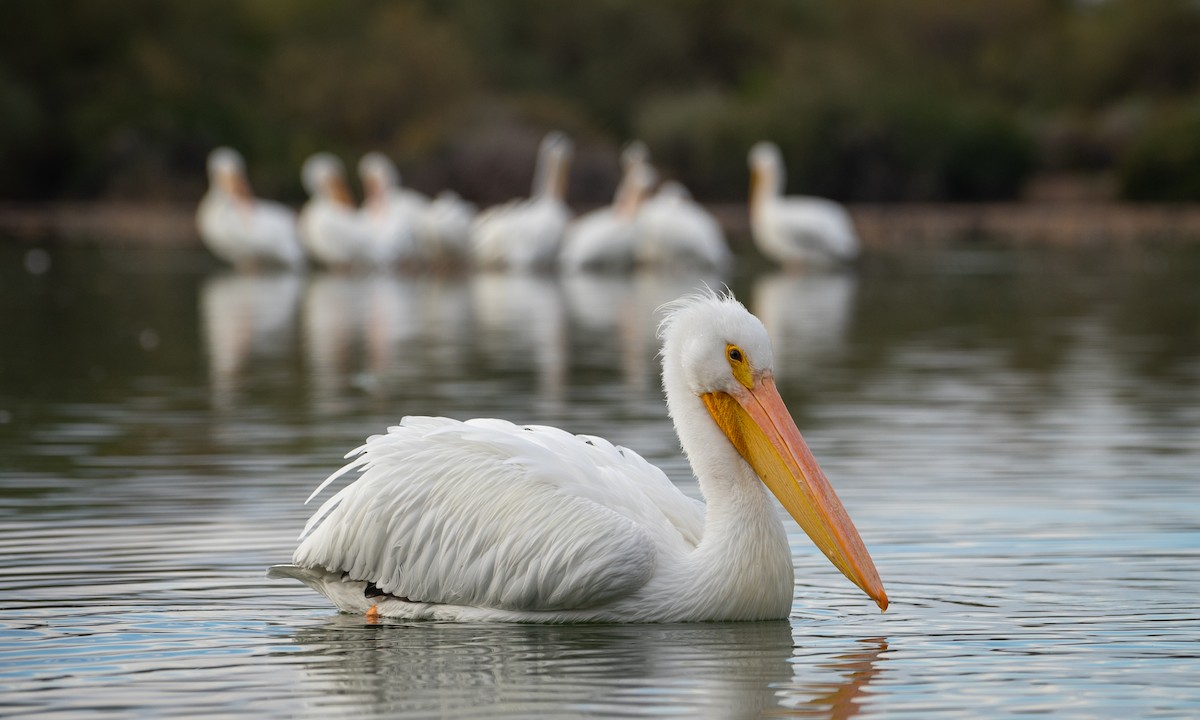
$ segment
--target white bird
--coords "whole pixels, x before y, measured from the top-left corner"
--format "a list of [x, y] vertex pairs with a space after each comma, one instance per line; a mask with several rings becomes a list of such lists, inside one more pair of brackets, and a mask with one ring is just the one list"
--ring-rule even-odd
[[418, 232], [430, 201], [420, 193], [401, 186], [399, 173], [392, 161], [382, 153], [372, 152], [361, 157], [358, 169], [364, 192], [364, 200], [361, 212], [374, 242], [377, 262], [384, 265], [402, 264], [411, 265], [419, 260]]
[[435, 265], [446, 266], [461, 265], [470, 259], [470, 237], [471, 227], [476, 215], [476, 209], [474, 205], [464, 200], [456, 193], [450, 190], [443, 190], [430, 203], [424, 214], [422, 226], [418, 235], [425, 253]]
[[569, 176], [569, 165], [573, 150], [571, 140], [560, 132], [552, 132], [545, 137], [540, 145], [530, 198], [489, 209], [476, 218], [471, 231], [472, 254], [476, 264], [482, 267], [502, 267], [523, 271], [548, 268], [554, 263], [571, 213], [565, 201]]
[[281, 204], [254, 198], [246, 177], [244, 160], [238, 152], [228, 147], [219, 147], [210, 152], [207, 163], [210, 187], [198, 206], [197, 225], [201, 237], [214, 256], [240, 269], [253, 269], [263, 265], [293, 268], [299, 266], [304, 258], [297, 236], [295, 211]]
[[832, 266], [854, 260], [859, 255], [859, 241], [850, 217], [843, 206], [833, 201], [821, 198], [801, 196], [783, 197], [785, 170], [779, 147], [769, 142], [760, 142], [753, 146], [748, 157], [751, 172], [750, 213], [752, 235], [760, 251], [770, 259], [787, 266]]
[[297, 578], [328, 597], [343, 611], [400, 618], [532, 622], [666, 622], [782, 619], [788, 617], [793, 601], [793, 565], [787, 534], [771, 500], [772, 492], [828, 558], [884, 610], [889, 602], [866, 548], [792, 420], [775, 387], [771, 347], [764, 326], [735, 299], [709, 293], [676, 301], [661, 326], [664, 388], [669, 412], [708, 505], [684, 495], [662, 472], [631, 451], [597, 438], [539, 426], [519, 426], [500, 420], [409, 417], [354, 451], [355, 459], [320, 485], [310, 499], [351, 469], [363, 473], [321, 505], [308, 522], [290, 565], [272, 567], [270, 576]]
[[681, 183], [671, 181], [663, 184], [654, 196], [644, 203], [638, 216], [636, 253], [638, 264], [663, 269], [677, 269], [711, 271], [723, 271], [730, 265], [732, 257], [719, 224], [707, 210], [693, 200], [688, 190]]
[[635, 141], [622, 154], [623, 175], [610, 206], [599, 208], [581, 216], [569, 225], [566, 232], [560, 257], [560, 266], [564, 271], [575, 272], [590, 270], [625, 270], [633, 266], [636, 237], [636, 222], [639, 210], [655, 181], [655, 173], [646, 160], [645, 146]]
[[338, 158], [328, 153], [317, 153], [308, 158], [302, 166], [301, 177], [310, 198], [300, 213], [299, 226], [301, 238], [310, 255], [324, 266], [339, 270], [372, 268], [382, 260], [373, 236], [367, 224], [356, 208], [345, 180], [344, 167]]

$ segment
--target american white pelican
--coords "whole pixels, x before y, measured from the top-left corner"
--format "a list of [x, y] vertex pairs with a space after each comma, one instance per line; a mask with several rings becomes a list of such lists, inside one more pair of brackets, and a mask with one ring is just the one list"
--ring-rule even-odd
[[328, 153], [317, 153], [308, 158], [302, 166], [302, 181], [311, 198], [300, 213], [299, 228], [302, 241], [312, 257], [322, 264], [333, 269], [364, 268], [375, 266], [380, 260], [380, 254], [370, 229], [356, 208], [346, 183], [343, 165], [338, 158]]
[[848, 213], [839, 203], [822, 198], [797, 196], [783, 197], [785, 170], [779, 147], [769, 142], [760, 142], [753, 146], [748, 158], [751, 171], [750, 214], [752, 235], [760, 251], [769, 258], [787, 266], [829, 266], [851, 261], [859, 255], [859, 241]]
[[253, 196], [245, 172], [244, 160], [238, 152], [228, 147], [219, 147], [210, 153], [207, 163], [210, 187], [198, 206], [197, 225], [201, 238], [214, 255], [240, 269], [253, 269], [261, 265], [291, 267], [301, 265], [303, 253], [297, 237], [295, 212], [282, 204], [258, 199]]
[[732, 258], [719, 223], [707, 210], [692, 200], [690, 193], [682, 184], [672, 181], [663, 184], [652, 198], [643, 203], [637, 222], [636, 261], [641, 265], [664, 269], [676, 269], [710, 271], [722, 271], [728, 267]]
[[348, 471], [362, 470], [360, 477], [327, 500], [307, 523], [291, 565], [272, 567], [270, 576], [297, 578], [327, 596], [340, 610], [401, 618], [538, 622], [657, 622], [779, 619], [788, 617], [793, 597], [793, 565], [787, 537], [768, 488], [837, 568], [886, 610], [888, 600], [872, 561], [855, 528], [806, 445], [775, 388], [771, 347], [763, 325], [734, 299], [709, 293], [676, 301], [661, 326], [664, 387], [668, 409], [708, 505], [684, 495], [663, 473], [632, 452], [595, 437], [572, 435], [558, 429], [482, 419], [461, 422], [446, 418], [410, 417], [355, 450], [356, 458], [321, 484], [310, 499]]
[[362, 214], [375, 245], [376, 260], [383, 265], [401, 264], [410, 265], [419, 260], [418, 232], [429, 204], [428, 197], [401, 186], [399, 173], [390, 159], [381, 153], [371, 152], [362, 157], [357, 168], [364, 191]]
[[423, 246], [424, 252], [435, 265], [446, 266], [461, 265], [470, 259], [470, 237], [471, 227], [476, 215], [476, 207], [464, 200], [456, 193], [450, 190], [442, 190], [430, 203], [424, 215], [421, 230], [418, 234]]
[[636, 221], [638, 212], [655, 181], [655, 172], [646, 161], [645, 146], [635, 141], [622, 154], [623, 175], [615, 192], [612, 205], [594, 210], [579, 217], [567, 227], [559, 264], [564, 271], [575, 272], [590, 270], [625, 270], [633, 266], [636, 235]]
[[570, 139], [557, 131], [544, 137], [539, 149], [531, 196], [528, 200], [511, 202], [505, 205], [489, 209], [476, 218], [471, 230], [472, 255], [476, 264], [482, 267], [505, 267], [516, 270], [546, 269], [554, 263], [571, 213], [565, 201], [569, 176], [569, 164], [574, 149]]

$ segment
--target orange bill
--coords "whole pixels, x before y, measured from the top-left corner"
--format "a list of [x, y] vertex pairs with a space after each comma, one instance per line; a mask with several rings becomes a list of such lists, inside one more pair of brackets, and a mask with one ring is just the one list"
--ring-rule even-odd
[[886, 611], [888, 599], [873, 563], [855, 527], [802, 437], [781, 398], [771, 376], [764, 376], [733, 393], [709, 393], [702, 396], [710, 413], [741, 455], [745, 459], [814, 543], [841, 572]]

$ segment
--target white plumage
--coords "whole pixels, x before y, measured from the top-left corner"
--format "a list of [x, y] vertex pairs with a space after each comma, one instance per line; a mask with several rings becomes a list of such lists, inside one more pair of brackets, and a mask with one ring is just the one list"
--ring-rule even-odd
[[[409, 598], [435, 598], [441, 603], [519, 611], [545, 611], [592, 607], [632, 593], [646, 583], [654, 570], [658, 543], [672, 544], [683, 553], [687, 537], [699, 534], [703, 516], [698, 504], [679, 493], [665, 476], [636, 455], [595, 439], [586, 440], [553, 428], [516, 426], [502, 420], [474, 420], [464, 423], [443, 418], [407, 418], [402, 425], [368, 442], [358, 460], [365, 471], [363, 478], [326, 502], [305, 531], [312, 531], [294, 557], [298, 565], [342, 568], [354, 577], [373, 577], [379, 587]], [[357, 537], [387, 538], [384, 542], [346, 543], [343, 533], [351, 527]], [[427, 482], [396, 482], [398, 472]], [[323, 523], [318, 518], [326, 510], [334, 513]]]
[[481, 267], [509, 269], [523, 271], [550, 268], [555, 261], [571, 214], [566, 202], [570, 160], [573, 153], [573, 145], [568, 137], [557, 131], [546, 136], [540, 145], [530, 198], [490, 208], [476, 217], [471, 229], [471, 245], [474, 262]]
[[641, 265], [670, 270], [674, 269], [712, 271], [724, 271], [733, 259], [718, 221], [703, 207], [694, 201], [686, 187], [673, 181], [663, 184], [654, 196], [642, 205], [637, 221], [636, 260]]
[[835, 565], [885, 608], [887, 600], [865, 547], [794, 427], [774, 388], [771, 349], [763, 326], [734, 299], [707, 295], [677, 302], [663, 325], [663, 377], [669, 410], [708, 505], [687, 497], [660, 471], [633, 452], [600, 439], [540, 426], [519, 426], [503, 421], [411, 417], [351, 453], [356, 458], [318, 487], [313, 496], [347, 472], [360, 469], [362, 475], [326, 501], [308, 522], [291, 565], [272, 568], [272, 576], [296, 577], [330, 598], [342, 610], [405, 618], [541, 622], [758, 620], [787, 617], [792, 602], [793, 570], [787, 537], [767, 490], [768, 486]]
[[424, 253], [436, 266], [448, 266], [461, 265], [470, 258], [470, 230], [476, 215], [476, 209], [474, 205], [464, 200], [456, 193], [450, 190], [443, 190], [430, 203], [425, 212], [418, 235]]
[[202, 199], [197, 211], [197, 226], [202, 239], [211, 252], [220, 259], [240, 269], [254, 269], [260, 266], [296, 267], [303, 261], [303, 253], [297, 237], [296, 212], [282, 204], [254, 198], [246, 177], [244, 160], [238, 151], [222, 146], [212, 151], [208, 159], [209, 190]]
[[312, 258], [326, 267], [339, 270], [369, 268], [379, 264], [382, 254], [369, 227], [356, 208], [345, 181], [344, 167], [338, 158], [328, 153], [318, 153], [309, 157], [302, 166], [301, 177], [310, 198], [300, 212], [299, 225], [301, 239]]
[[844, 207], [833, 201], [821, 198], [802, 196], [782, 197], [785, 171], [781, 153], [774, 143], [759, 142], [751, 150], [748, 158], [751, 171], [750, 211], [752, 235], [758, 248], [770, 259], [788, 266], [828, 266], [851, 261], [859, 255], [859, 241], [851, 219]]
[[418, 232], [429, 204], [428, 197], [400, 185], [400, 175], [393, 162], [382, 153], [372, 152], [362, 157], [357, 168], [365, 192], [361, 214], [374, 245], [376, 261], [382, 265], [411, 264], [419, 260]]
[[638, 141], [629, 145], [622, 154], [623, 173], [610, 206], [602, 207], [580, 216], [567, 227], [560, 259], [560, 267], [567, 272], [599, 270], [627, 270], [634, 264], [637, 216], [643, 202], [654, 184], [656, 175], [648, 163], [645, 146]]

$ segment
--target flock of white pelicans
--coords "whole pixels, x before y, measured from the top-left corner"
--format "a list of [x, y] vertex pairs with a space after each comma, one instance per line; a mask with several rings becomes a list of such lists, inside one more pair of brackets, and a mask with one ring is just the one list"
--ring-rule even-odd
[[[347, 455], [353, 459], [315, 488], [309, 501], [351, 472], [358, 475], [321, 503], [304, 528], [290, 564], [271, 567], [270, 577], [297, 579], [324, 595], [341, 611], [396, 619], [551, 623], [744, 621], [786, 619], [792, 611], [795, 585], [792, 549], [773, 496], [835, 567], [885, 611], [889, 600], [867, 549], [776, 390], [773, 350], [764, 325], [730, 294], [704, 291], [667, 304], [659, 330], [666, 406], [705, 501], [687, 496], [660, 470], [634, 452], [597, 437], [494, 419], [405, 418]], [[642, 148], [624, 153], [625, 174], [612, 206], [572, 220], [563, 199], [570, 143], [555, 133], [542, 144], [532, 197], [475, 216], [449, 194], [430, 201], [401, 191], [394, 167], [379, 155], [368, 155], [360, 165], [367, 198], [361, 210], [351, 205], [337, 160], [321, 154], [306, 162], [302, 176], [313, 197], [297, 221], [303, 248], [316, 261], [333, 268], [423, 261], [458, 252], [480, 267], [589, 269], [661, 262], [726, 264], [729, 252], [722, 237], [704, 234], [711, 217], [683, 232], [677, 228], [696, 207], [678, 186], [667, 186], [647, 200], [655, 179]], [[786, 264], [850, 258], [858, 247], [845, 212], [821, 200], [781, 198], [782, 170], [778, 149], [764, 142], [751, 150], [753, 228], [762, 252]], [[201, 210], [200, 225], [210, 244], [225, 211], [239, 214], [244, 231], [213, 250], [235, 264], [245, 263], [246, 247], [275, 247], [274, 264], [293, 265], [304, 261], [288, 210], [250, 197], [239, 156], [222, 148], [210, 158], [213, 188]], [[802, 222], [824, 222], [809, 235], [788, 230]]]
[[[530, 197], [476, 212], [475, 207], [448, 189], [432, 199], [402, 185], [395, 164], [378, 152], [362, 157], [358, 169], [365, 197], [360, 207], [354, 202], [341, 161], [330, 153], [317, 153], [306, 160], [300, 175], [310, 198], [298, 215], [282, 204], [253, 197], [242, 157], [229, 147], [213, 150], [208, 161], [210, 189], [200, 203], [197, 220], [201, 238], [217, 257], [239, 268], [300, 267], [306, 259], [335, 271], [451, 265], [510, 270], [617, 271], [640, 267], [725, 271], [732, 256], [718, 221], [678, 181], [659, 182], [644, 145], [634, 142], [621, 155], [622, 175], [610, 205], [574, 217], [566, 199], [573, 142], [560, 132], [547, 134], [539, 149]], [[779, 148], [764, 141], [751, 148], [750, 223], [754, 240], [763, 255], [785, 266], [831, 266], [853, 260], [859, 252], [859, 242], [848, 214], [841, 205], [818, 197], [783, 197], [784, 168]]]

